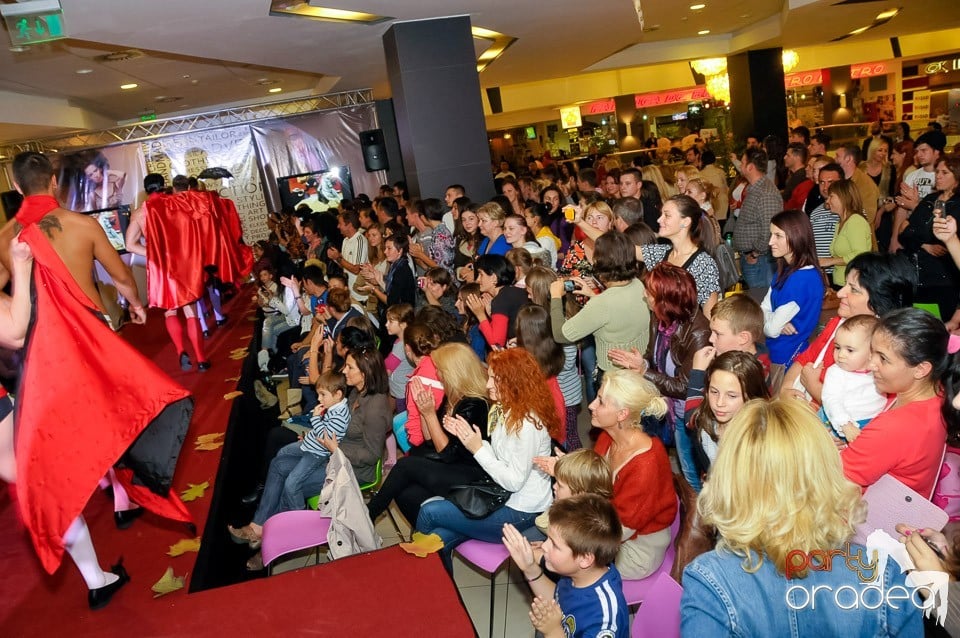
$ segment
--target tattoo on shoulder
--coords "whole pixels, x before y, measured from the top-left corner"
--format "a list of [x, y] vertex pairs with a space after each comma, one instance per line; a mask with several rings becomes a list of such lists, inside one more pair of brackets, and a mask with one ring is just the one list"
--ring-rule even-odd
[[62, 233], [63, 231], [60, 221], [55, 215], [47, 215], [38, 222], [39, 227], [49, 238], [53, 239], [53, 230], [55, 229]]

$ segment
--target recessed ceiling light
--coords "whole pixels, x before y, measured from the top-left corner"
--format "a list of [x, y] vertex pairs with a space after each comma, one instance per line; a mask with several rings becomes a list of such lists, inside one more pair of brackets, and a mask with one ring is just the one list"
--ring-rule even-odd
[[282, 91], [282, 88], [280, 87], [273, 87], [275, 88], [271, 88], [267, 91], [270, 93], [278, 93]]
[[12, 52], [16, 53], [25, 52], [27, 49], [27, 47], [21, 46], [12, 46], [8, 49]]
[[373, 24], [392, 19], [388, 17], [361, 12], [314, 6], [306, 2], [297, 2], [286, 0], [272, 0], [270, 8], [270, 14], [280, 16], [284, 15], [304, 17], [319, 20]]
[[694, 10], [695, 11], [705, 9], [706, 5], [701, 3], [699, 4], [694, 4], [689, 6], [690, 10]]
[[83, 68], [85, 69], [77, 69], [75, 72], [82, 75], [89, 74], [93, 72], [93, 70], [88, 68]]
[[181, 78], [186, 79], [190, 79], [191, 77], [191, 75], [189, 74], [185, 74], [181, 76], [183, 77]]
[[886, 20], [890, 19], [894, 17], [900, 12], [900, 8], [894, 8], [896, 9], [891, 9], [883, 12], [877, 15], [876, 20], [880, 21], [882, 20]]
[[858, 35], [870, 29], [870, 28], [869, 24], [868, 26], [861, 27], [850, 32], [849, 35]]
[[138, 87], [138, 83], [127, 83], [129, 84], [124, 84], [119, 87], [123, 90], [127, 90], [134, 89]]
[[706, 35], [710, 33], [710, 31], [709, 29], [706, 29], [698, 31], [698, 35]]

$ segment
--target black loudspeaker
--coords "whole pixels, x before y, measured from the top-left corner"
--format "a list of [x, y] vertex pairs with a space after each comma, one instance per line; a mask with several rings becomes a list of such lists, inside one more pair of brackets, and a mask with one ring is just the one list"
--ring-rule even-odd
[[12, 219], [18, 211], [23, 201], [23, 197], [17, 190], [12, 190], [0, 193], [0, 202], [7, 220]]
[[501, 92], [499, 87], [492, 87], [486, 89], [489, 105], [493, 114], [498, 114], [503, 112]]
[[380, 129], [359, 132], [359, 136], [364, 158], [364, 164], [367, 172], [371, 172], [389, 169], [389, 164], [387, 156], [383, 133]]

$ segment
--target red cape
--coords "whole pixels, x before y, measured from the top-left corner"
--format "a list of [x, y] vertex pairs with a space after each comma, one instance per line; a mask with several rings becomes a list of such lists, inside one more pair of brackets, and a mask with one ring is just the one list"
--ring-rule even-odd
[[34, 222], [24, 227], [19, 237], [31, 246], [34, 257], [33, 287], [35, 299], [16, 404], [17, 493], [21, 514], [44, 568], [52, 574], [64, 555], [63, 534], [82, 511], [101, 478], [120, 460], [130, 469], [119, 473], [134, 500], [150, 510], [174, 520], [191, 521], [190, 515], [175, 494], [169, 493], [174, 467], [194, 408], [189, 393], [106, 325], [96, 305], [86, 296], [38, 226]]
[[243, 231], [239, 215], [233, 201], [212, 193], [219, 224], [224, 250], [218, 265], [220, 279], [225, 282], [240, 282], [251, 273], [253, 265], [253, 257], [252, 248], [243, 242]]
[[220, 279], [226, 282], [240, 281], [250, 273], [253, 262], [251, 248], [242, 244], [242, 229], [234, 203], [211, 192], [188, 191], [169, 195], [151, 194], [146, 203], [146, 222], [148, 285], [149, 306], [167, 309], [180, 308], [200, 298], [204, 294], [205, 266], [216, 265]]

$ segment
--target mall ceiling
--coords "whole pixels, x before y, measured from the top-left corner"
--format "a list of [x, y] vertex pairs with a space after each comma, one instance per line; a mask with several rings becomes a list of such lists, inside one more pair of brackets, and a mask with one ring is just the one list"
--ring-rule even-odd
[[[69, 40], [33, 46], [19, 52], [0, 47], [0, 91], [59, 99], [113, 121], [135, 120], [143, 112], [163, 114], [211, 110], [215, 106], [371, 87], [378, 98], [390, 96], [381, 37], [393, 22], [470, 14], [472, 24], [516, 38], [516, 42], [480, 74], [481, 86], [490, 87], [569, 76], [587, 72], [726, 54], [769, 46], [796, 47], [828, 42], [874, 22], [880, 12], [904, 6], [897, 17], [854, 38], [882, 38], [960, 26], [960, 4], [955, 0], [605, 0], [405, 0], [329, 0], [322, 5], [374, 13], [391, 19], [368, 25], [269, 15], [271, 0], [148, 0], [61, 0]], [[0, 141], [45, 135], [43, 128], [5, 125], [0, 119]], [[645, 29], [639, 25], [635, 3], [641, 3]], [[876, 55], [877, 60], [892, 57], [888, 47]], [[476, 40], [478, 54], [490, 43]], [[137, 83], [137, 89], [120, 90], [125, 83]]]

